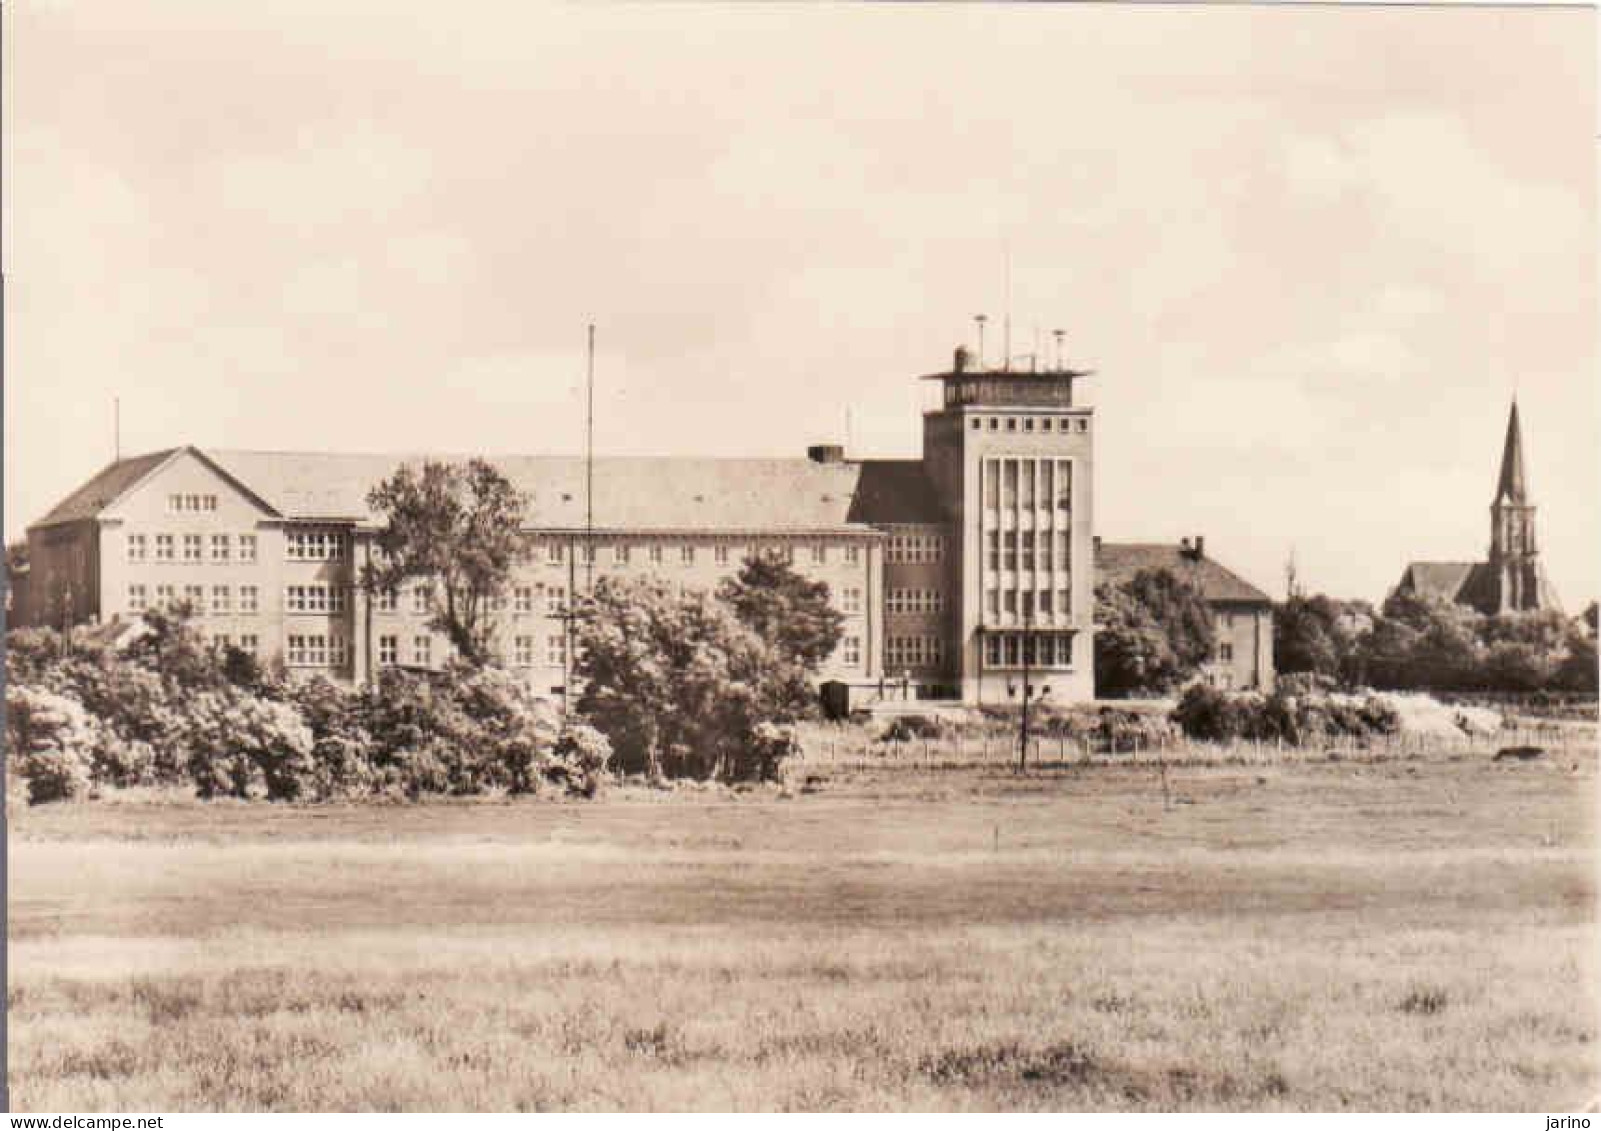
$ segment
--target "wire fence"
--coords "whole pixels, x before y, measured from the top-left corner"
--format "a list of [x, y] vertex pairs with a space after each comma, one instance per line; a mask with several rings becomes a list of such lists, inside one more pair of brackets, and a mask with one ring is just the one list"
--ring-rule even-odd
[[[1031, 735], [1025, 765], [1039, 769], [1100, 765], [1264, 765], [1292, 762], [1367, 762], [1456, 757], [1491, 757], [1508, 748], [1535, 747], [1544, 750], [1588, 746], [1593, 756], [1596, 739], [1545, 726], [1516, 726], [1479, 734], [1404, 733], [1375, 736], [1332, 736], [1299, 745], [1278, 741], [1237, 740], [1210, 742], [1181, 738], [1155, 742], [1138, 736], [1112, 747], [1096, 736]], [[886, 741], [872, 738], [854, 727], [819, 727], [805, 737], [802, 761], [810, 767], [844, 770], [894, 769], [925, 770], [1012, 768], [1019, 764], [1020, 746], [1018, 735], [960, 733]]]

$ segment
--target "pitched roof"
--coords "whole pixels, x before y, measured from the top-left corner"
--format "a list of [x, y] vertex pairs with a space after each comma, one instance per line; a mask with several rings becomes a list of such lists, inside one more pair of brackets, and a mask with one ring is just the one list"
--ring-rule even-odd
[[1408, 564], [1397, 587], [1398, 591], [1418, 593], [1422, 595], [1439, 597], [1454, 602], [1460, 600], [1464, 590], [1484, 567], [1484, 563], [1462, 562], [1413, 562]]
[[[807, 459], [706, 459], [607, 457], [594, 460], [594, 526], [601, 530], [830, 530], [875, 523], [921, 523], [945, 521], [938, 500], [918, 461], [860, 461], [820, 463]], [[283, 516], [374, 522], [366, 501], [369, 490], [405, 462], [462, 459], [461, 455], [306, 453], [211, 449], [199, 453]], [[578, 457], [495, 456], [487, 458], [530, 498], [525, 524], [532, 528], [579, 529], [585, 525], [585, 463]], [[92, 518], [168, 456], [171, 450], [115, 463], [54, 510], [49, 521], [63, 521], [62, 514]]]
[[45, 526], [93, 518], [138, 482], [173, 455], [178, 449], [166, 449], [113, 462], [59, 502], [33, 526]]
[[1526, 485], [1522, 452], [1521, 431], [1517, 405], [1515, 399], [1512, 404], [1505, 437], [1503, 454], [1495, 499], [1496, 502], [1505, 501], [1515, 504], [1524, 504], [1527, 500]]
[[1271, 604], [1269, 596], [1211, 558], [1204, 555], [1197, 557], [1179, 545], [1151, 543], [1100, 543], [1094, 552], [1097, 581], [1125, 582], [1144, 569], [1167, 569], [1197, 586], [1208, 601]]

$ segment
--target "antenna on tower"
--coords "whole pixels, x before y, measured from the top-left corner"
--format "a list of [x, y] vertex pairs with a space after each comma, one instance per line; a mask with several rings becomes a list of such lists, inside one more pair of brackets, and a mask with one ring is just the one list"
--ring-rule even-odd
[[987, 315], [980, 313], [973, 317], [977, 325], [978, 343], [977, 369], [982, 371], [984, 367], [984, 328], [987, 321]]
[[585, 451], [586, 494], [585, 501], [585, 545], [586, 591], [593, 592], [593, 577], [595, 550], [593, 539], [593, 449], [594, 427], [594, 368], [595, 324], [590, 322], [587, 329], [586, 444]]
[[1057, 328], [1052, 331], [1055, 341], [1055, 369], [1060, 372], [1064, 367], [1064, 358], [1063, 347], [1065, 335], [1065, 330]]
[[1004, 246], [1005, 278], [1005, 299], [1003, 329], [1003, 349], [1002, 368], [1005, 372], [1011, 368], [1011, 325], [1012, 283], [1010, 245], [1008, 241]]

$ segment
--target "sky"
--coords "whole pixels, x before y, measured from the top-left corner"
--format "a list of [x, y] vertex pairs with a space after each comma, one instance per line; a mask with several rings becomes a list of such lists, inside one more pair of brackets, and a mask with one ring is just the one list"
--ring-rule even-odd
[[1008, 306], [1015, 354], [1060, 327], [1097, 415], [1096, 530], [1110, 541], [1206, 536], [1208, 552], [1277, 597], [1291, 553], [1306, 589], [1380, 600], [1410, 560], [1482, 559], [1507, 410], [1517, 396], [1547, 569], [1570, 610], [1601, 592], [1594, 12], [1589, 10], [1286, 7], [414, 4], [292, 1], [267, 5], [40, 0], [6, 5], [4, 34], [5, 534], [9, 541], [113, 456], [113, 399], [118, 397], [123, 454], [168, 448], [581, 453], [585, 324], [597, 323], [596, 453], [798, 457], [808, 443], [848, 439], [852, 456], [916, 457], [930, 387], [914, 378], [944, 368], [985, 312], [991, 361]]

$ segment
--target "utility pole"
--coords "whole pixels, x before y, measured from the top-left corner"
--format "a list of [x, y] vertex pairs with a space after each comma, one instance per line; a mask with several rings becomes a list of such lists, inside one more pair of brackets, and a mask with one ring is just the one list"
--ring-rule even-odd
[[592, 592], [595, 548], [593, 538], [593, 477], [594, 407], [594, 368], [595, 324], [590, 322], [587, 329], [586, 455], [585, 538], [586, 592]]

